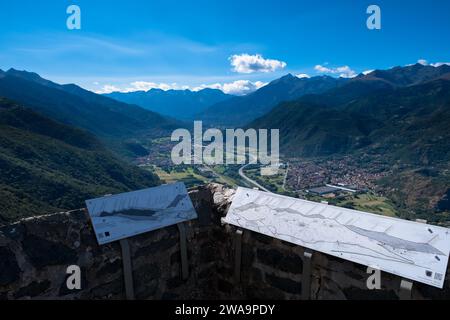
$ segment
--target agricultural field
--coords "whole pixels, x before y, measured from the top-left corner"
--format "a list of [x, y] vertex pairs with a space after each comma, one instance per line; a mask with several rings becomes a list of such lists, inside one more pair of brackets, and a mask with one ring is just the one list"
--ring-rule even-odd
[[386, 216], [395, 217], [397, 216], [397, 212], [394, 207], [390, 200], [382, 196], [379, 196], [372, 193], [362, 194], [350, 195], [343, 200], [339, 200], [337, 204], [338, 206], [350, 208], [362, 211], [374, 213]]
[[304, 197], [308, 200], [317, 202], [326, 201], [331, 205], [352, 209], [386, 216], [393, 217], [399, 217], [398, 213], [391, 201], [387, 198], [383, 196], [370, 192], [366, 193], [360, 193], [356, 194], [350, 193], [342, 193], [335, 197], [324, 197], [316, 195], [308, 194]]
[[184, 167], [180, 170], [170, 169], [167, 171], [159, 167], [153, 166], [153, 172], [158, 175], [159, 178], [165, 183], [184, 182], [187, 188], [188, 188], [203, 184], [210, 182], [209, 179], [195, 172], [195, 170], [191, 167]]

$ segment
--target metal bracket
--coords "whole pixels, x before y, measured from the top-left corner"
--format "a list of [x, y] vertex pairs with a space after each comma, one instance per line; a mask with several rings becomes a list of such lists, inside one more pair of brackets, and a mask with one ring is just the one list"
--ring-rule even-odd
[[401, 281], [399, 295], [400, 300], [411, 300], [412, 298], [412, 292], [413, 282], [409, 280], [403, 279]]
[[302, 300], [309, 300], [310, 298], [311, 286], [311, 275], [312, 261], [311, 263], [313, 252], [305, 250], [303, 254], [303, 264], [302, 285]]
[[179, 230], [180, 238], [180, 245], [181, 259], [182, 279], [185, 280], [189, 277], [188, 263], [187, 250], [187, 245], [186, 228], [184, 224], [185, 223], [178, 223], [177, 225]]
[[126, 297], [127, 300], [133, 300], [135, 299], [134, 292], [133, 275], [131, 259], [130, 250], [128, 239], [123, 239], [119, 241], [121, 242], [120, 243], [122, 255], [123, 267], [125, 287]]
[[235, 231], [234, 240], [234, 245], [235, 257], [234, 276], [234, 280], [237, 285], [240, 282], [241, 278], [241, 264], [242, 246], [242, 242], [243, 230], [239, 229]]

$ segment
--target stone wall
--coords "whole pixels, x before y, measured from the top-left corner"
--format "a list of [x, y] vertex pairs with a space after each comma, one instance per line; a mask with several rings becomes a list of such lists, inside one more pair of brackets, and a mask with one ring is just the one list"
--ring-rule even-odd
[[[136, 299], [301, 299], [304, 248], [248, 231], [244, 231], [242, 242], [241, 282], [234, 281], [234, 227], [221, 225], [221, 219], [228, 209], [233, 192], [218, 185], [207, 185], [190, 191], [190, 195], [200, 218], [187, 224], [189, 269], [189, 279], [181, 280], [181, 265], [178, 228], [174, 226], [130, 238]], [[82, 210], [31, 218], [0, 228], [0, 299], [124, 299], [124, 287], [120, 247], [118, 243], [98, 246], [86, 212]], [[397, 299], [401, 278], [382, 273], [382, 290], [368, 290], [365, 284], [368, 276], [365, 267], [343, 260], [315, 252], [312, 258], [311, 294], [312, 299]], [[445, 290], [440, 290], [425, 285], [413, 284], [413, 299], [450, 299], [450, 285], [447, 279]], [[80, 266], [82, 273], [82, 290], [69, 291], [66, 286], [66, 267], [74, 264]]]
[[[276, 239], [249, 231], [244, 231], [242, 249], [242, 262], [241, 281], [239, 287], [240, 297], [256, 299], [301, 299], [302, 285], [302, 278], [304, 267], [303, 256], [305, 249], [301, 247]], [[340, 300], [374, 300], [378, 299], [389, 300], [399, 299], [399, 293], [401, 278], [387, 273], [381, 273], [381, 290], [368, 290], [366, 284], [368, 278], [367, 267], [327, 255], [315, 252], [312, 256], [311, 284], [310, 295], [311, 299]], [[412, 299], [450, 299], [450, 282], [448, 278], [450, 270], [448, 270], [444, 290], [417, 283], [413, 284]], [[231, 264], [224, 264], [223, 268], [230, 274], [231, 270], [226, 267]], [[230, 251], [229, 257], [233, 254]]]
[[[55, 214], [31, 218], [0, 228], [0, 299], [26, 299], [31, 298], [52, 299], [124, 299], [124, 289], [121, 250], [118, 242], [100, 246], [98, 245], [87, 214], [83, 209], [71, 212]], [[220, 234], [221, 230], [217, 213], [212, 211], [212, 194], [209, 189], [201, 188], [189, 192], [200, 218], [187, 224], [190, 276], [187, 281], [182, 281], [180, 276], [181, 268], [178, 226], [173, 226], [134, 237], [129, 241], [131, 250], [136, 299], [153, 299], [210, 298], [215, 296], [215, 255], [217, 242], [214, 234]], [[66, 284], [66, 268], [74, 264], [80, 266], [82, 274], [82, 291], [68, 291]]]

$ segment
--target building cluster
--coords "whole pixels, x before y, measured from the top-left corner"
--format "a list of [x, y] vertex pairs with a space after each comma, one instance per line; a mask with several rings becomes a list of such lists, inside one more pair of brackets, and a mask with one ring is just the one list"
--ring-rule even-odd
[[315, 160], [304, 160], [290, 161], [289, 173], [287, 179], [287, 184], [290, 189], [298, 191], [310, 190], [319, 195], [331, 194], [340, 189], [342, 191], [348, 191], [375, 190], [375, 181], [387, 175], [388, 169], [381, 164], [376, 162], [372, 164], [369, 162], [362, 166], [360, 161], [348, 157], [344, 157], [339, 159]]

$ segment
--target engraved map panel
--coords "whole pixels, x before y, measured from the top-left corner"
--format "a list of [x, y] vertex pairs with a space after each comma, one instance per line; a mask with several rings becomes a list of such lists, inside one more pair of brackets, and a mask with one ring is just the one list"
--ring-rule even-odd
[[190, 199], [185, 186], [183, 183], [175, 183], [137, 191], [119, 194], [95, 199], [87, 200], [86, 203], [99, 244], [104, 244], [143, 233], [197, 218], [197, 214]]
[[227, 223], [270, 236], [347, 260], [430, 285], [441, 288], [443, 287], [450, 249], [450, 229], [394, 218], [292, 198], [245, 188], [239, 188], [233, 199], [232, 204], [225, 219]]

